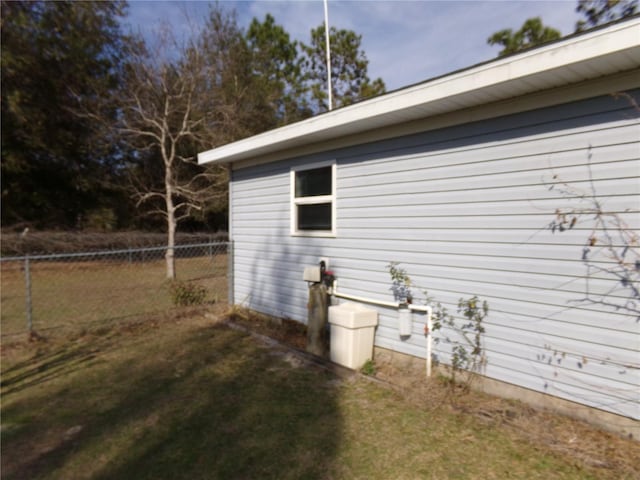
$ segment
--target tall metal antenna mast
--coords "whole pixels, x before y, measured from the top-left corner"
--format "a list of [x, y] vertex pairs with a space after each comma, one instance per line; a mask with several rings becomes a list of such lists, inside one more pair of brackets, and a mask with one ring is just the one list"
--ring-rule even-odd
[[328, 106], [330, 112], [333, 108], [332, 89], [331, 66], [330, 49], [329, 21], [328, 18], [328, 0], [324, 0], [325, 31], [326, 57], [327, 80], [328, 102]]

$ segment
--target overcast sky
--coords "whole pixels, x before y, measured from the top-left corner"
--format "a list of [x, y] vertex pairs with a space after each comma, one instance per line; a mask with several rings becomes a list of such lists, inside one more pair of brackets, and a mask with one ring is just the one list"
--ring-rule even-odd
[[[329, 24], [338, 28], [350, 29], [362, 35], [362, 46], [369, 60], [369, 75], [372, 79], [380, 77], [385, 81], [388, 91], [419, 82], [494, 58], [499, 50], [497, 46], [490, 47], [486, 42], [491, 33], [504, 28], [518, 29], [527, 18], [540, 16], [545, 24], [560, 30], [563, 35], [571, 34], [579, 17], [575, 12], [577, 0], [530, 1], [496, 0], [492, 1], [470, 0], [439, 0], [392, 1], [388, 0], [350, 1], [329, 0]], [[308, 43], [310, 30], [324, 21], [323, 0], [263, 1], [219, 1], [223, 7], [236, 10], [240, 25], [245, 29], [254, 17], [263, 20], [266, 14], [271, 13], [279, 24], [295, 39]], [[189, 21], [200, 25], [206, 17], [211, 1], [142, 1], [130, 0], [128, 23], [148, 38], [163, 21], [172, 24], [177, 33], [190, 31], [187, 26]]]

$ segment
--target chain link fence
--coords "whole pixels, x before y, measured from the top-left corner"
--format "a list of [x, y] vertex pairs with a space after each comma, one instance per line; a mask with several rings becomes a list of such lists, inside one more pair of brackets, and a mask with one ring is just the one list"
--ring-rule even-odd
[[[145, 248], [79, 253], [6, 257], [0, 258], [0, 307], [1, 311], [0, 324], [3, 340], [22, 333], [35, 331], [39, 333], [70, 328], [79, 329], [103, 325], [108, 322], [132, 319], [143, 315], [164, 312], [176, 308], [171, 286], [176, 284], [166, 279], [166, 247]], [[176, 280], [183, 288], [196, 287], [205, 293], [203, 303], [227, 302], [229, 294], [229, 261], [231, 254], [231, 243], [217, 242], [176, 246], [174, 251]]]

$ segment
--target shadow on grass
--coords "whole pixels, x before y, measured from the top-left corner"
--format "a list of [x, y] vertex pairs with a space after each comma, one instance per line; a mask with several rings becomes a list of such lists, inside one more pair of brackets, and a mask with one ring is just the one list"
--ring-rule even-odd
[[27, 362], [27, 361], [14, 365], [6, 370], [2, 371], [2, 379], [0, 383], [3, 395], [8, 395], [53, 379], [61, 375], [67, 375], [76, 370], [81, 368], [84, 363], [92, 360], [95, 356], [94, 352], [81, 348], [71, 348], [57, 351], [53, 353], [44, 355]]
[[58, 378], [17, 390], [3, 398], [3, 423], [15, 426], [3, 432], [3, 479], [32, 478], [152, 479], [243, 478], [325, 478], [330, 476], [342, 429], [342, 421], [336, 404], [334, 383], [331, 375], [259, 345], [248, 335], [221, 327], [208, 326], [174, 334], [166, 333], [158, 345], [152, 337], [121, 346], [120, 356], [111, 351], [102, 361], [77, 369], [77, 357], [69, 357], [69, 373], [58, 372]]

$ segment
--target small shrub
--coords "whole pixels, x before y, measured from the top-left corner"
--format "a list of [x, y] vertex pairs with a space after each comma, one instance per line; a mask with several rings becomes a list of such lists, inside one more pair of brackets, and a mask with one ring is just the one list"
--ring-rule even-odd
[[207, 293], [205, 287], [197, 284], [180, 281], [174, 281], [171, 283], [170, 290], [171, 298], [174, 305], [179, 306], [190, 306], [203, 304]]
[[369, 359], [365, 363], [361, 368], [360, 370], [364, 375], [373, 376], [375, 375], [377, 371], [376, 366], [373, 360]]
[[[487, 301], [481, 301], [476, 295], [468, 299], [460, 298], [457, 312], [465, 319], [458, 318], [449, 312], [447, 308], [438, 301], [426, 290], [422, 289], [425, 304], [432, 306], [433, 331], [440, 330], [444, 327], [448, 327], [455, 335], [451, 337], [445, 336], [443, 340], [448, 343], [452, 344], [451, 369], [452, 380], [455, 385], [457, 379], [456, 375], [467, 371], [467, 382], [473, 378], [470, 372], [478, 372], [486, 363], [486, 358], [483, 351], [482, 338], [485, 331], [483, 323], [489, 312], [489, 307]], [[395, 299], [410, 304], [412, 299], [411, 287], [420, 288], [413, 283], [406, 270], [397, 262], [391, 262], [387, 266], [392, 282], [392, 289]], [[425, 334], [432, 333], [427, 330], [425, 325]], [[436, 337], [435, 342], [439, 341]]]
[[[424, 290], [426, 303], [432, 305], [433, 331], [440, 330], [444, 325], [456, 332], [458, 339], [453, 339], [445, 335], [444, 341], [452, 344], [451, 370], [452, 380], [456, 382], [456, 375], [463, 372], [478, 372], [486, 363], [486, 358], [483, 350], [482, 339], [485, 329], [483, 323], [489, 312], [489, 307], [487, 301], [482, 301], [476, 296], [466, 299], [460, 298], [458, 305], [458, 313], [463, 315], [466, 320], [461, 321], [453, 315], [438, 301]], [[472, 379], [473, 375], [467, 375], [467, 382]]]

